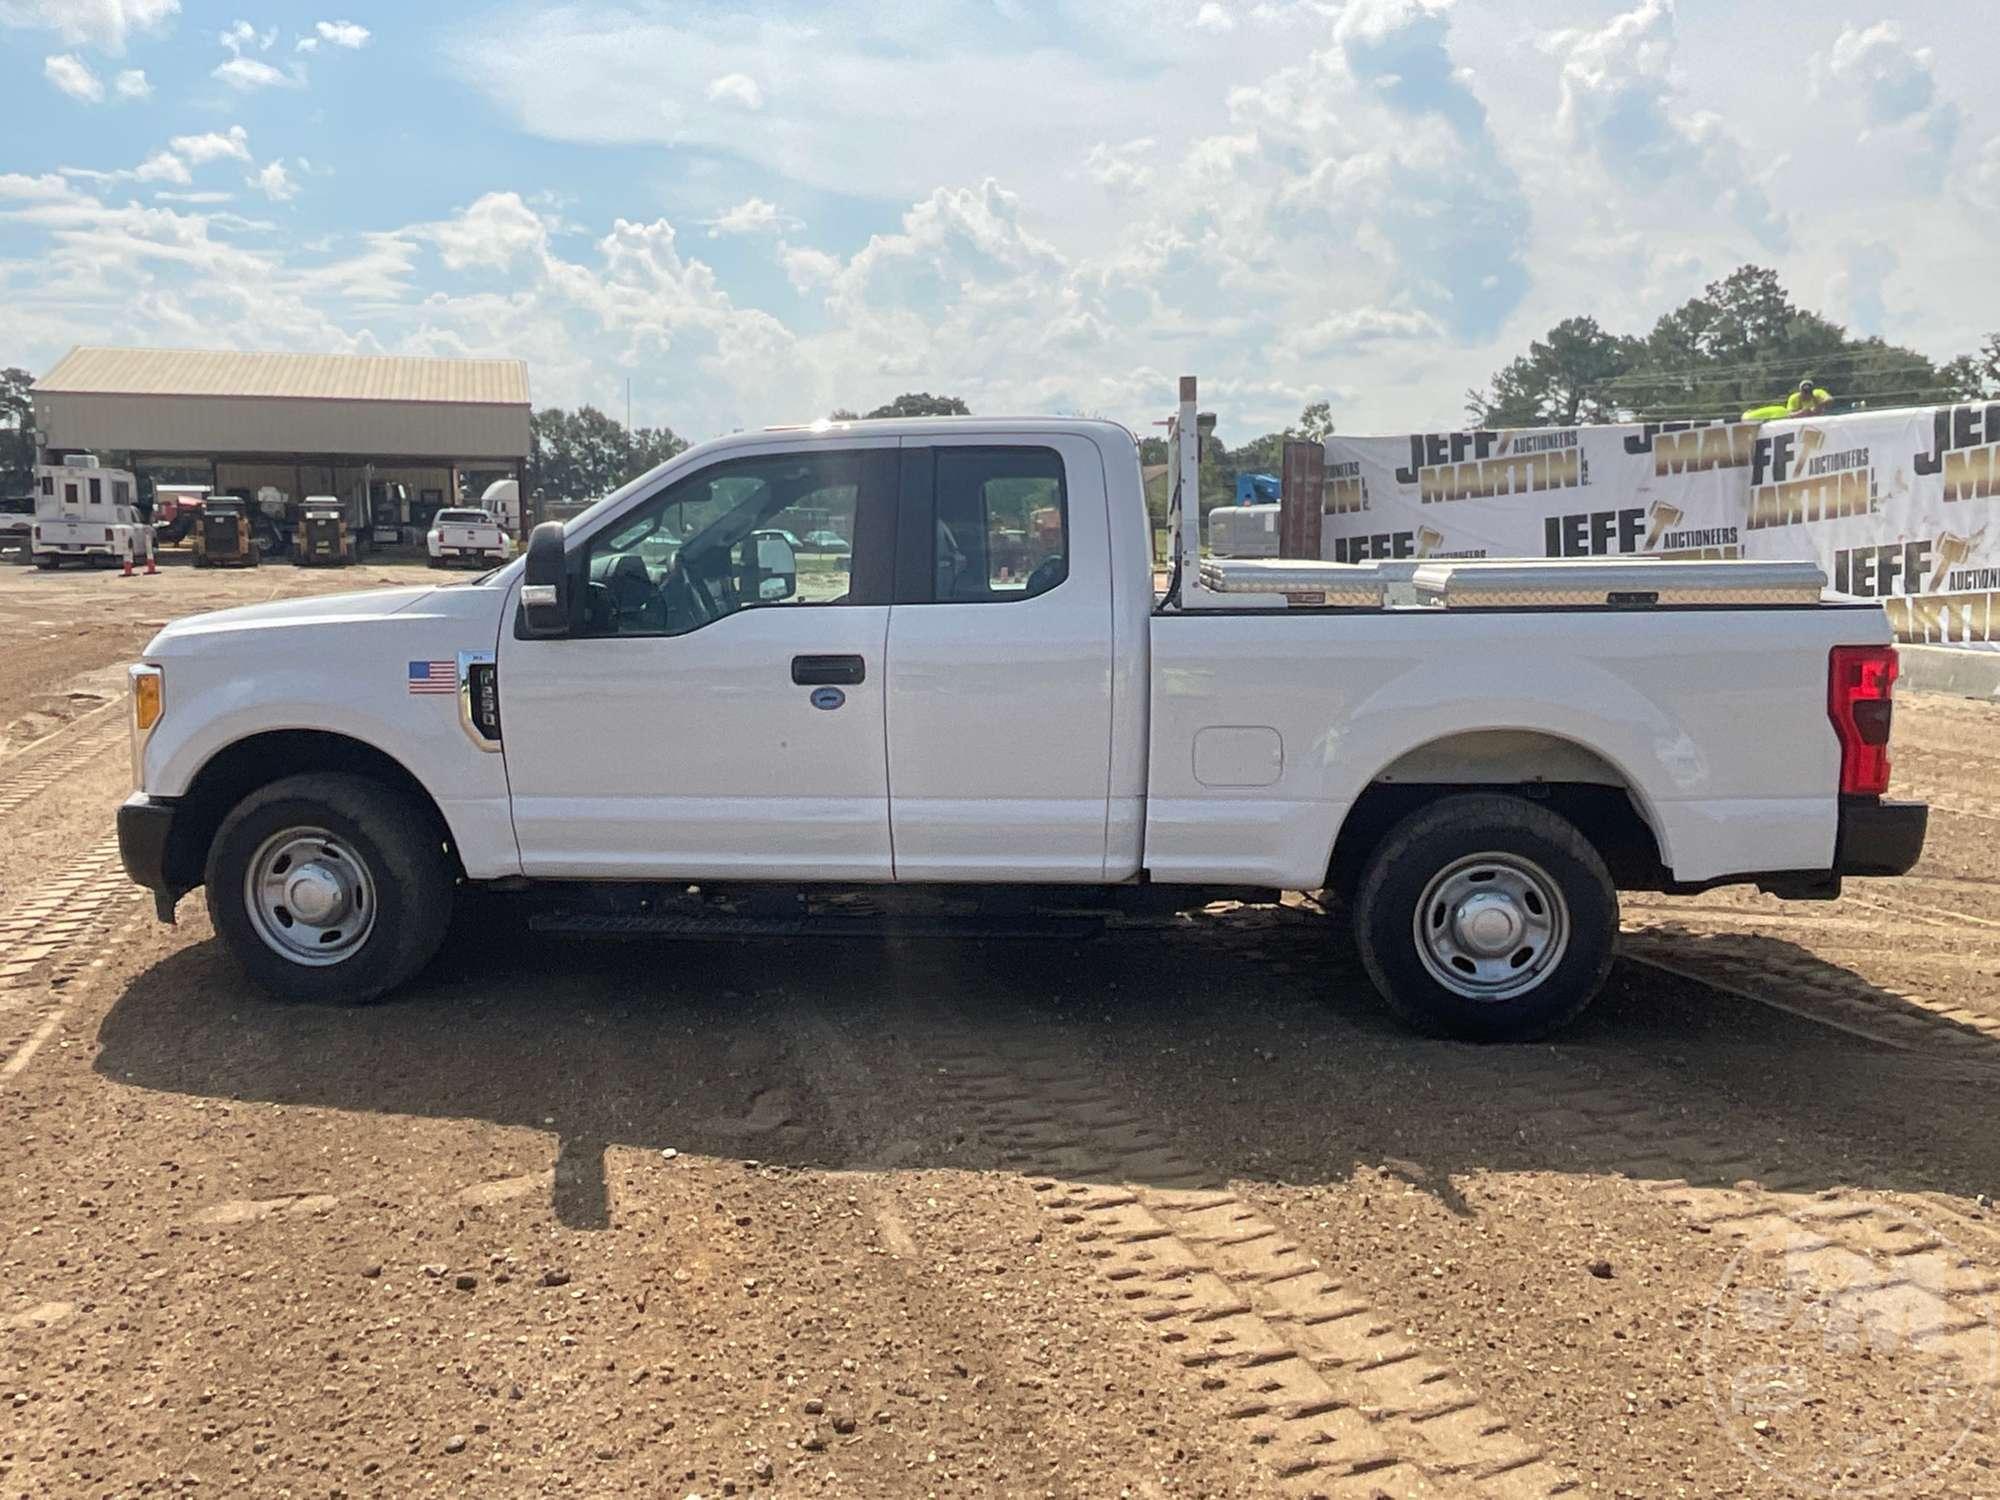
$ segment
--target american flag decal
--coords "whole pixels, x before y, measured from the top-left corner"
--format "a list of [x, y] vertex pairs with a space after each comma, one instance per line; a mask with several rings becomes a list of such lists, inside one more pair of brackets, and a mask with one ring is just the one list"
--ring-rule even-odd
[[456, 692], [458, 687], [456, 666], [452, 660], [408, 661], [407, 689], [410, 694], [451, 694]]

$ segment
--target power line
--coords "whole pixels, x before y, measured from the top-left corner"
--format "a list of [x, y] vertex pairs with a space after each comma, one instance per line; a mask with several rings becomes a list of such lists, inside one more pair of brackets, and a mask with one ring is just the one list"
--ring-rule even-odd
[[[1635, 416], [1641, 418], [1701, 419], [1706, 418], [1732, 422], [1740, 420], [1739, 414], [1719, 411], [1712, 405], [1665, 406], [1641, 403], [1631, 408]], [[1939, 387], [1931, 386], [1896, 391], [1872, 392], [1850, 399], [1871, 402], [1897, 401], [1903, 398], [1926, 397], [1931, 399], [1924, 404], [1955, 404], [1957, 399], [1945, 396]], [[1825, 415], [1841, 414], [1830, 412]]]
[[1892, 355], [1872, 350], [1826, 356], [1803, 356], [1737, 363], [1722, 363], [1665, 370], [1643, 370], [1607, 377], [1594, 387], [1604, 389], [1635, 385], [1759, 378], [1759, 372], [1784, 369], [1814, 373], [1851, 366], [1850, 375], [1896, 371], [1938, 370], [1938, 364], [1921, 355]]

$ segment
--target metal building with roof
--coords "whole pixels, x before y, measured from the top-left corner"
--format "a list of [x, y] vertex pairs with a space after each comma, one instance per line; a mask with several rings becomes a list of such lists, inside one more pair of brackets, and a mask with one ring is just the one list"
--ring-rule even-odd
[[35, 424], [44, 453], [94, 452], [128, 455], [131, 468], [183, 471], [207, 464], [214, 489], [254, 495], [268, 486], [296, 501], [308, 494], [367, 495], [371, 516], [381, 525], [421, 530], [438, 507], [477, 498], [462, 492], [465, 471], [522, 477], [532, 443], [526, 363], [518, 360], [122, 348], [81, 346], [71, 350], [30, 389]]

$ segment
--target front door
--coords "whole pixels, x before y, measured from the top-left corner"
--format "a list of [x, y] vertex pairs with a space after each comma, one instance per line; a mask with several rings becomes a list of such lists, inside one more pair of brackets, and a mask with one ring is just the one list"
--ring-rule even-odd
[[[884, 716], [885, 648], [894, 560], [895, 441], [850, 439], [835, 447], [778, 446], [716, 461], [676, 477], [569, 543], [577, 611], [575, 633], [560, 640], [517, 639], [510, 615], [499, 640], [501, 710], [507, 769], [524, 874], [679, 879], [886, 880], [892, 877]], [[852, 549], [815, 548], [804, 541], [806, 514], [831, 515]]]

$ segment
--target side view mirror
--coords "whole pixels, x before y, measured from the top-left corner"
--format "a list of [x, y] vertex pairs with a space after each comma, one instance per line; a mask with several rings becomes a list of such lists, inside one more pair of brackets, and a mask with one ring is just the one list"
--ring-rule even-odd
[[764, 530], [746, 538], [738, 545], [739, 571], [746, 592], [759, 603], [774, 603], [793, 597], [797, 588], [797, 566], [795, 550], [783, 535]]
[[521, 601], [523, 632], [536, 638], [557, 638], [570, 634], [572, 616], [563, 524], [551, 521], [538, 525], [530, 535], [526, 556]]

